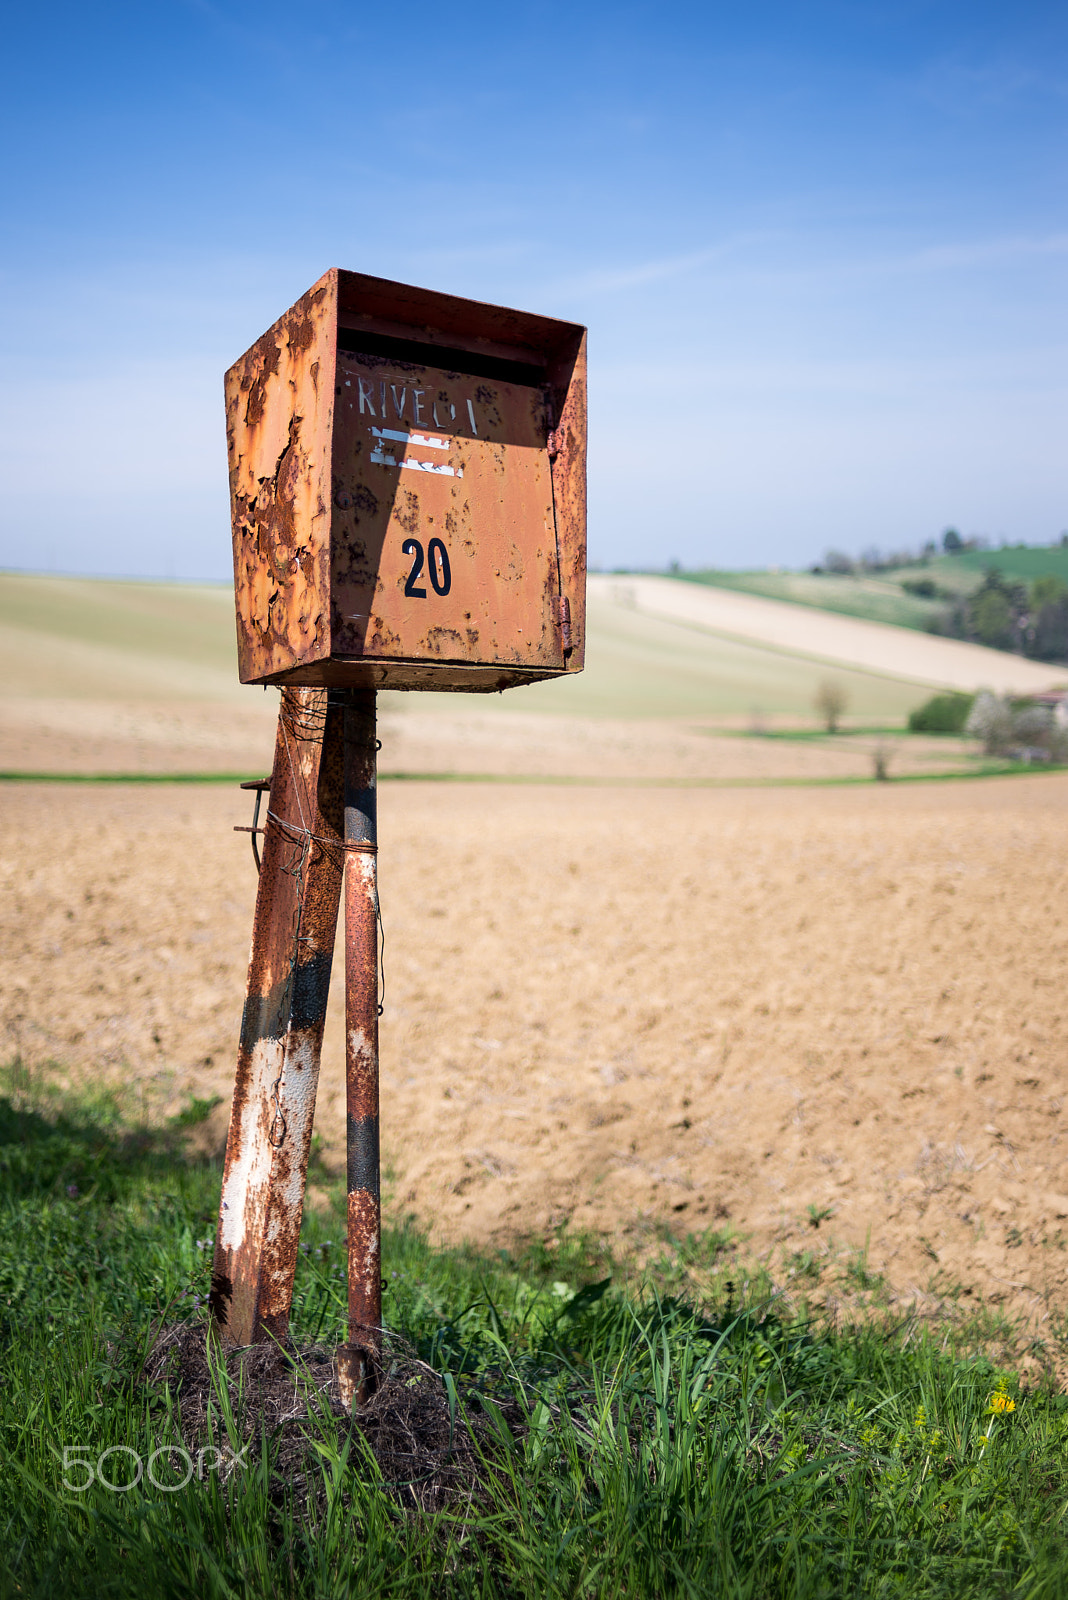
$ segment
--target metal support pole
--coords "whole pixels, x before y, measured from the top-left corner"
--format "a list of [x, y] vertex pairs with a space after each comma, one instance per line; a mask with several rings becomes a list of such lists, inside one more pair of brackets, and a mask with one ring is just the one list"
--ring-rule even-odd
[[228, 1345], [242, 1346], [287, 1335], [342, 877], [343, 851], [342, 714], [320, 689], [285, 689], [282, 694], [230, 1125], [214, 1254], [210, 1303], [213, 1329]]
[[381, 1353], [381, 1249], [379, 1112], [377, 821], [376, 798], [376, 707], [374, 691], [347, 691], [344, 696], [344, 798], [346, 985], [347, 1195], [348, 1213], [348, 1344], [338, 1350], [340, 1393], [346, 1407], [363, 1404], [375, 1390]]

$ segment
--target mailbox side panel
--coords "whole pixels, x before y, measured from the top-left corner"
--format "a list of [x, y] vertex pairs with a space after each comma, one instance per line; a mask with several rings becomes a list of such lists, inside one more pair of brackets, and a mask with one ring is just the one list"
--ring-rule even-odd
[[586, 571], [587, 341], [584, 331], [573, 360], [564, 360], [549, 370], [558, 408], [555, 435], [557, 453], [552, 464], [553, 489], [560, 568], [560, 593], [569, 604], [572, 649], [565, 659], [565, 671], [575, 672], [583, 670], [585, 643]]
[[225, 386], [240, 681], [257, 682], [327, 659], [331, 649], [329, 601], [331, 464], [337, 310], [336, 272], [327, 273], [226, 373]]

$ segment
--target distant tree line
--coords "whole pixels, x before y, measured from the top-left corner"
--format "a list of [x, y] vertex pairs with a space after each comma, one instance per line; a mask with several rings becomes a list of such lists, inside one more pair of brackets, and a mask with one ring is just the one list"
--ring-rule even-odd
[[[917, 550], [910, 548], [884, 552], [873, 546], [865, 549], [857, 558], [835, 548], [826, 550], [822, 560], [807, 569], [814, 574], [849, 575], [895, 571], [907, 566], [924, 566], [940, 553], [939, 543], [929, 540]], [[949, 527], [942, 534], [941, 551], [950, 555], [971, 551], [990, 550], [990, 542], [986, 537], [977, 536], [965, 538], [955, 528]], [[932, 580], [919, 579], [903, 585], [909, 592], [935, 597], [947, 592], [934, 585]], [[1068, 547], [1068, 532], [1061, 535], [1060, 545]]]
[[[976, 590], [966, 597], [925, 575], [901, 579], [902, 591], [920, 598], [947, 602], [944, 609], [928, 624], [931, 632], [1054, 663], [1068, 662], [1068, 586], [1061, 577], [1046, 574], [1027, 584], [1009, 579], [998, 568], [988, 568]], [[838, 550], [830, 549], [811, 572], [842, 575], [871, 574], [925, 565], [939, 553], [935, 541], [928, 541], [917, 554], [907, 550], [884, 554], [872, 547], [855, 559]], [[989, 548], [989, 540], [963, 537], [955, 528], [945, 529], [940, 547], [948, 555]], [[1068, 546], [1068, 533], [1061, 536], [1061, 546]]]
[[[837, 549], [827, 549], [821, 562], [814, 564], [809, 570], [814, 574], [851, 575], [859, 573], [879, 573], [917, 565], [924, 565], [939, 554], [939, 545], [933, 540], [929, 540], [917, 551], [907, 547], [897, 551], [883, 552], [871, 545], [855, 558]], [[966, 550], [984, 550], [989, 548], [989, 541], [983, 537], [963, 538], [956, 529], [948, 528], [942, 536], [942, 548], [946, 553], [953, 554]], [[1063, 542], [1068, 543], [1068, 534]]]
[[1068, 584], [1055, 575], [1041, 575], [1028, 586], [1010, 580], [996, 568], [990, 568], [972, 595], [955, 597], [931, 623], [929, 631], [1050, 662], [1068, 661]]
[[1064, 706], [1056, 704], [1056, 696], [1027, 697], [997, 696], [988, 691], [971, 694], [950, 691], [936, 695], [909, 714], [908, 729], [913, 733], [964, 735], [981, 740], [985, 754], [1028, 762], [1068, 762], [1068, 726]]

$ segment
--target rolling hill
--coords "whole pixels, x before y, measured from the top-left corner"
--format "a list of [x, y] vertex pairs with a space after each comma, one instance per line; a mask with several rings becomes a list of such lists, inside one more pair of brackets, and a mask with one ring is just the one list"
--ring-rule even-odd
[[[968, 550], [876, 573], [860, 572], [849, 574], [771, 569], [744, 571], [699, 570], [676, 575], [691, 583], [783, 601], [831, 612], [923, 631], [944, 609], [949, 595], [967, 595], [978, 586], [985, 571], [996, 568], [1012, 581], [1028, 584], [1037, 577], [1052, 573], [1068, 584], [1068, 545], [1026, 546], [1017, 543], [990, 550]], [[932, 598], [910, 592], [906, 586], [926, 579], [940, 591]]]

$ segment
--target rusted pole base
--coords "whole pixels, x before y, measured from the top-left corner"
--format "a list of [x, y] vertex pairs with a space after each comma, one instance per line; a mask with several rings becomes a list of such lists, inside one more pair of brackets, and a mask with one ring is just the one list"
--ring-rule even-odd
[[343, 1344], [337, 1348], [338, 1381], [342, 1403], [347, 1411], [362, 1408], [374, 1393], [378, 1382], [380, 1358], [380, 1350], [365, 1349], [351, 1344]]
[[377, 823], [376, 798], [376, 708], [374, 691], [349, 690], [335, 696], [344, 706], [344, 800], [346, 983], [347, 1212], [348, 1252], [348, 1344], [338, 1351], [340, 1394], [347, 1409], [364, 1404], [377, 1387], [381, 1350], [381, 1255], [379, 1109]]

